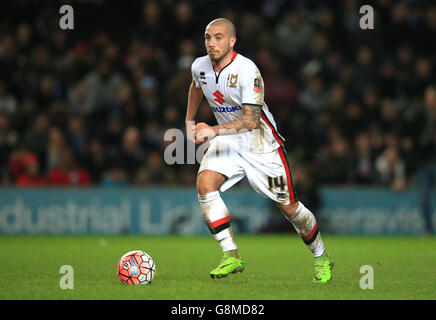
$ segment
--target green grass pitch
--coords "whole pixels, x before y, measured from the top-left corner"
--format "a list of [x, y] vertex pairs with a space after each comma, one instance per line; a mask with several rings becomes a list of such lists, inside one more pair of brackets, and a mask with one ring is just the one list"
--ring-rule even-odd
[[[246, 264], [246, 270], [242, 273], [233, 275], [223, 279], [210, 279], [209, 273], [217, 264], [221, 256], [219, 246], [211, 236], [105, 236], [0, 236], [0, 299], [121, 299], [166, 300], [170, 299], [207, 300], [239, 299], [244, 300], [343, 299], [436, 299], [436, 237], [376, 237], [323, 235], [324, 242], [335, 263], [333, 279], [329, 284], [317, 284], [312, 282], [313, 270], [313, 258], [303, 242], [294, 234], [286, 235], [235, 235], [240, 252]], [[150, 254], [156, 262], [157, 274], [152, 284], [143, 286], [122, 285], [117, 277], [116, 265], [121, 255], [132, 250], [142, 250]], [[62, 276], [59, 272], [62, 265], [71, 265], [74, 270], [74, 290], [62, 290], [59, 284]], [[363, 275], [359, 273], [361, 265], [371, 265], [374, 271], [374, 289], [360, 289], [359, 282]]]

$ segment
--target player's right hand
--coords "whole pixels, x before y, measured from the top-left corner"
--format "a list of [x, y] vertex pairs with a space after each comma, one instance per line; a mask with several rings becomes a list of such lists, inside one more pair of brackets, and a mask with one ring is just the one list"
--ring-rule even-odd
[[200, 144], [212, 139], [216, 136], [215, 132], [212, 127], [206, 124], [206, 123], [200, 122], [202, 123], [198, 123], [195, 127], [195, 142], [196, 144]]

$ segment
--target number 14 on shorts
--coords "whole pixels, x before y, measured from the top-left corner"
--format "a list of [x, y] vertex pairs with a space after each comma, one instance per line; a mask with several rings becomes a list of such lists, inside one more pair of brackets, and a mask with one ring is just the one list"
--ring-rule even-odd
[[286, 189], [286, 180], [283, 175], [279, 177], [268, 177], [268, 188], [271, 192], [275, 193], [278, 199], [281, 199], [286, 197], [285, 191]]
[[279, 176], [281, 177], [268, 177], [268, 187], [270, 191], [273, 191], [275, 187], [276, 188], [280, 188], [280, 191], [285, 191], [286, 183], [286, 179], [285, 181], [284, 176]]

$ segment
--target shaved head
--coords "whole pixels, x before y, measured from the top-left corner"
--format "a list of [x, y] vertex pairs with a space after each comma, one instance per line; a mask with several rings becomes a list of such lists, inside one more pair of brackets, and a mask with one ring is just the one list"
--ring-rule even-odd
[[236, 40], [236, 33], [234, 25], [230, 20], [223, 18], [219, 18], [212, 21], [206, 26], [205, 33], [205, 46], [209, 56], [211, 60], [213, 65], [225, 65], [229, 63], [233, 55], [233, 48], [235, 44]]
[[230, 35], [236, 37], [236, 30], [234, 24], [229, 20], [225, 18], [217, 18], [209, 23], [206, 27], [206, 31], [209, 27], [214, 26], [223, 25], [227, 27], [228, 30]]

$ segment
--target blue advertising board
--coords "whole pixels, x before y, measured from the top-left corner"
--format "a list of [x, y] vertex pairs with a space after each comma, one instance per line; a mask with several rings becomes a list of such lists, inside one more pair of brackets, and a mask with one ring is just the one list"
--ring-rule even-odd
[[[102, 233], [115, 234], [124, 233], [161, 234], [175, 233], [184, 234], [196, 234], [209, 233], [203, 219], [195, 188], [177, 189], [168, 188], [156, 189], [128, 188], [110, 189], [3, 189], [0, 193], [0, 233], [50, 233], [61, 234]], [[226, 192], [223, 196], [227, 204], [232, 210], [232, 219], [238, 221], [241, 229], [247, 232], [254, 232], [265, 223], [267, 207], [271, 204], [253, 191], [234, 190]]]
[[[356, 233], [363, 234], [421, 234], [424, 230], [424, 220], [421, 214], [419, 202], [419, 193], [415, 190], [411, 190], [403, 192], [397, 192], [389, 189], [365, 188], [326, 188], [321, 192], [323, 205], [322, 216], [328, 225], [328, 229], [335, 233], [352, 234]], [[436, 196], [432, 200], [433, 216], [433, 226], [436, 226]]]
[[[118, 188], [56, 189], [27, 189], [5, 188], [0, 191], [0, 234], [20, 234], [24, 233], [35, 234], [73, 234], [96, 233], [112, 234], [135, 233], [155, 235], [166, 234], [205, 234], [209, 233], [203, 219], [195, 188]], [[322, 199], [322, 211], [315, 213], [319, 220], [323, 232], [350, 234], [418, 234], [423, 232], [423, 220], [419, 209], [418, 194], [414, 191], [410, 191], [399, 193], [383, 189], [324, 188], [321, 193]], [[271, 202], [250, 189], [234, 188], [223, 193], [222, 196], [231, 213], [233, 229], [239, 232], [255, 233], [267, 223], [270, 216]], [[433, 214], [433, 225], [436, 225], [436, 215]], [[282, 223], [288, 223], [284, 218]]]

